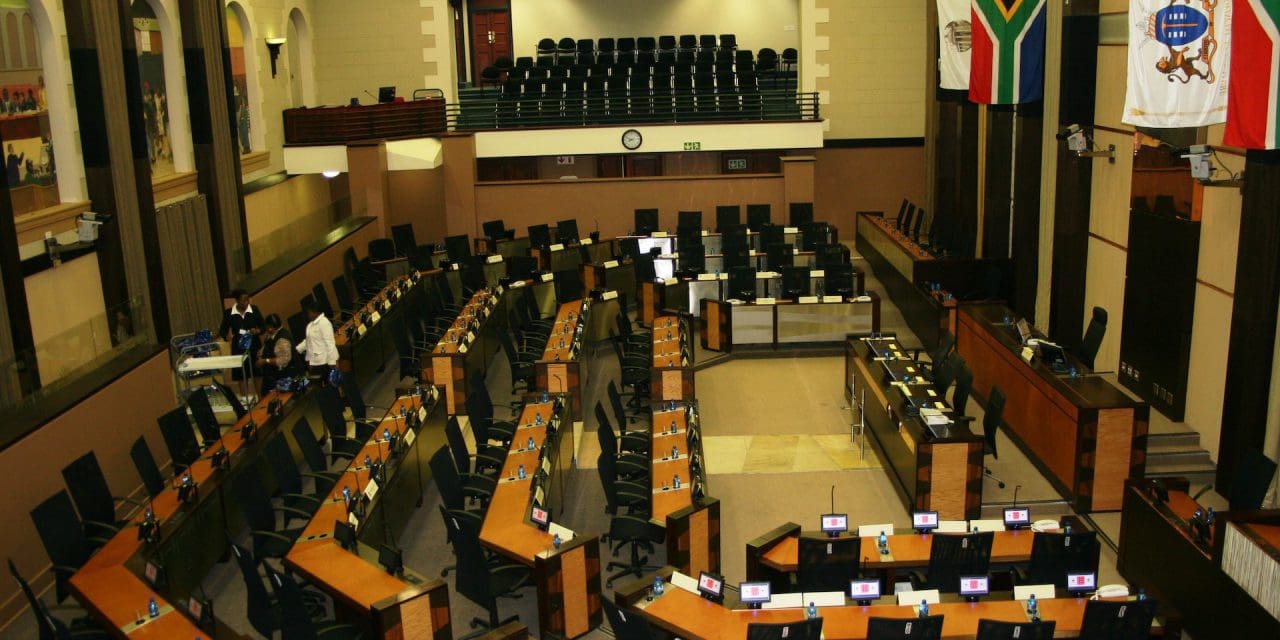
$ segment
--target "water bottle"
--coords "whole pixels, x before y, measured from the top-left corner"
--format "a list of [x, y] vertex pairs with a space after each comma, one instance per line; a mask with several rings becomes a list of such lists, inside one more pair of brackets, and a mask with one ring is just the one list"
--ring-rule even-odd
[[547, 390], [543, 390], [542, 395], [541, 402], [545, 404], [546, 403], [548, 402], [549, 397], [548, 392]]
[[680, 478], [678, 474], [674, 474], [673, 479], [673, 489], [680, 489]]
[[390, 439], [390, 433], [389, 429], [385, 428], [384, 427], [383, 440], [389, 443]]
[[535, 417], [535, 426], [540, 426], [543, 424], [543, 420], [541, 414], [536, 414]]
[[1064, 534], [1069, 537], [1072, 533], [1072, 529], [1070, 524], [1066, 523], [1064, 526]]
[[371, 468], [372, 464], [372, 460], [370, 455], [366, 454], [363, 461], [363, 466], [366, 468]]
[[1035, 594], [1030, 594], [1030, 595], [1027, 601], [1026, 608], [1027, 615], [1033, 620], [1038, 619], [1038, 603]]
[[888, 550], [888, 541], [886, 533], [882, 531], [879, 536], [878, 545], [879, 543], [879, 549], [882, 554], [887, 554]]
[[346, 504], [350, 505], [351, 501], [351, 492], [349, 487], [344, 485], [342, 492], [343, 497]]
[[824, 296], [824, 284], [822, 280], [817, 283], [816, 292], [817, 296], [820, 298]]
[[154, 598], [150, 598], [148, 602], [147, 608], [148, 612], [150, 618], [157, 618], [159, 615], [159, 608], [157, 603]]
[[673, 446], [672, 449], [671, 455], [671, 459], [678, 459], [679, 455], [678, 448], [678, 446]]
[[653, 596], [660, 596], [663, 594], [664, 586], [662, 578], [659, 576], [655, 576], [654, 580], [653, 591]]
[[534, 439], [531, 435], [527, 441], [526, 451], [532, 451], [535, 447], [535, 443]]
[[1139, 588], [1137, 595], [1137, 600], [1142, 601], [1146, 599], [1146, 594], [1144, 588]]
[[558, 533], [557, 534], [553, 534], [553, 538], [552, 542], [553, 548], [558, 550], [560, 547], [562, 542], [560, 537]]
[[526, 479], [526, 471], [524, 465], [519, 465], [517, 475], [518, 479], [522, 480]]
[[810, 601], [807, 608], [807, 619], [815, 619], [818, 615], [817, 608], [814, 602]]
[[919, 609], [919, 618], [927, 618], [929, 615], [929, 606], [927, 600], [922, 599]]
[[1205, 522], [1206, 525], [1211, 525], [1214, 521], [1215, 517], [1215, 513], [1213, 507], [1208, 507]]
[[670, 424], [670, 432], [671, 434], [675, 434], [678, 432], [677, 423], [673, 418]]

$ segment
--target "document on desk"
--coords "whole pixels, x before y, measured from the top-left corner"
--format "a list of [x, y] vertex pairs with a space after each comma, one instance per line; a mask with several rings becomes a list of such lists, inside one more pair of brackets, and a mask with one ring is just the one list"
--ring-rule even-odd
[[921, 416], [927, 424], [932, 426], [949, 424], [951, 421], [943, 412], [938, 409], [930, 408], [921, 408], [919, 411]]

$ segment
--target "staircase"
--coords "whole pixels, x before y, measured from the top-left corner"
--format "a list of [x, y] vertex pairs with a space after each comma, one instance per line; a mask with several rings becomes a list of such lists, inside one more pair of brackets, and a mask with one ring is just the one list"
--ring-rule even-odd
[[1169, 425], [1172, 430], [1149, 434], [1147, 448], [1146, 477], [1186, 477], [1192, 486], [1208, 484], [1213, 482], [1216, 471], [1216, 466], [1209, 456], [1208, 452], [1200, 446], [1200, 435], [1180, 422]]

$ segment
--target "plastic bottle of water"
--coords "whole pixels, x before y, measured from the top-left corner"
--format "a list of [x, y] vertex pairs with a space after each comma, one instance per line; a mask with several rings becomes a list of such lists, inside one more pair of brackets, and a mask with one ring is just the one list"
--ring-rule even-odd
[[654, 596], [660, 596], [663, 594], [664, 586], [662, 578], [659, 576], [655, 576], [654, 580], [653, 591]]
[[562, 541], [558, 533], [553, 535], [552, 545], [555, 549], [559, 549], [562, 543]]
[[878, 542], [880, 551], [883, 555], [888, 552], [888, 542], [886, 533], [882, 531], [879, 536]]
[[159, 609], [156, 601], [154, 598], [150, 598], [147, 606], [149, 617], [153, 618], [157, 618], [159, 615]]
[[1027, 615], [1033, 620], [1038, 619], [1038, 603], [1035, 595], [1031, 594], [1027, 600], [1026, 609]]
[[673, 489], [679, 489], [681, 484], [680, 478], [678, 474], [674, 474], [673, 479]]
[[807, 611], [807, 615], [808, 619], [815, 619], [818, 615], [817, 607], [813, 601], [810, 601], [808, 605]]
[[919, 618], [925, 618], [929, 616], [929, 606], [927, 600], [922, 599], [919, 609]]

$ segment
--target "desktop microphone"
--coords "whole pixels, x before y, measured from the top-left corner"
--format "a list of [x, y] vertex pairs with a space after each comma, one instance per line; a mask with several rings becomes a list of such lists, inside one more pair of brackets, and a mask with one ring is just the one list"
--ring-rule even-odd
[[834, 503], [834, 499], [835, 483], [831, 487], [830, 493], [831, 497], [831, 511], [828, 513], [835, 513]]
[[1017, 507], [1017, 501], [1018, 493], [1021, 487], [1021, 485], [1020, 484], [1015, 486], [1015, 489], [1013, 501], [1013, 507]]
[[376, 100], [379, 99], [375, 95], [371, 93], [367, 90], [362, 90], [365, 94]]
[[863, 560], [862, 558], [861, 568], [859, 576], [860, 578], [866, 576], [867, 566], [869, 557], [864, 555]]

